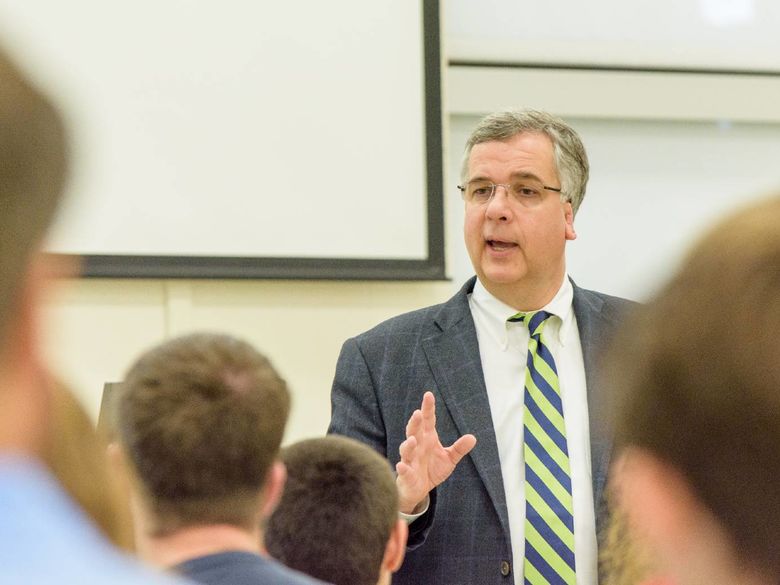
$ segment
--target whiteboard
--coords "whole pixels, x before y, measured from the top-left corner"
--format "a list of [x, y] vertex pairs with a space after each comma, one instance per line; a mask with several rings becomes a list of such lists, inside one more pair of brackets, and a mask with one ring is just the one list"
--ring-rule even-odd
[[61, 104], [74, 136], [73, 169], [68, 202], [49, 242], [51, 252], [84, 255], [87, 276], [351, 278], [441, 278], [443, 274], [441, 127], [438, 1], [293, 0], [282, 2], [247, 0], [220, 3], [179, 0], [139, 0], [124, 3], [99, 0], [0, 0], [0, 29], [5, 43]]
[[549, 2], [536, 2], [516, 0], [448, 0], [445, 31], [450, 62], [463, 63], [528, 64], [676, 70], [705, 70], [767, 72], [780, 73], [780, 36], [777, 31], [780, 20], [780, 3], [773, 0], [653, 0], [627, 1], [615, 0], [557, 0]]

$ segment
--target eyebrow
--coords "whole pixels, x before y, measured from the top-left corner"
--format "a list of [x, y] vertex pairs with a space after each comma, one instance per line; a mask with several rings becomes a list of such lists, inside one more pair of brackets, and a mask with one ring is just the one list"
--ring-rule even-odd
[[[518, 179], [533, 179], [539, 182], [544, 184], [544, 181], [539, 177], [533, 173], [529, 172], [521, 171], [512, 172], [509, 178], [513, 180]], [[493, 179], [480, 175], [475, 177], [468, 180], [468, 183], [477, 182], [488, 182], [495, 183]]]

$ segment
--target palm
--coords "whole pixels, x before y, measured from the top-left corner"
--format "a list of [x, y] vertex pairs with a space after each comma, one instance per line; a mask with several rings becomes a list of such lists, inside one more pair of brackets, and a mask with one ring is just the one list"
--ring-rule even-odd
[[431, 392], [426, 392], [420, 410], [415, 411], [407, 424], [406, 433], [407, 438], [399, 448], [401, 459], [396, 467], [398, 472], [397, 485], [399, 491], [401, 510], [408, 513], [412, 512], [415, 506], [424, 500], [429, 492], [448, 478], [460, 460], [474, 447], [476, 440], [473, 435], [464, 435], [449, 447], [444, 447], [439, 439], [435, 426], [435, 400]]

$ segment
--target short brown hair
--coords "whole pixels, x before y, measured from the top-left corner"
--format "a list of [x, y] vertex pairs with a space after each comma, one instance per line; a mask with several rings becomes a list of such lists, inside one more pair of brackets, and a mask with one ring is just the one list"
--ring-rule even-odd
[[398, 516], [398, 496], [393, 475], [388, 462], [368, 446], [346, 437], [329, 436], [300, 442], [282, 450], [282, 459], [287, 467], [288, 478], [280, 504], [270, 518], [264, 532], [265, 545], [269, 554], [290, 567], [335, 585], [375, 585], [378, 581], [385, 549]]
[[651, 303], [642, 309], [617, 338], [609, 375], [617, 399], [616, 438], [618, 447], [634, 445], [645, 449], [679, 469], [689, 481], [695, 493], [729, 533], [742, 560], [766, 569], [780, 579], [780, 542], [777, 532], [780, 520], [780, 274], [780, 195], [733, 214], [707, 234], [689, 255], [679, 272]]
[[115, 426], [120, 442], [128, 456], [156, 522], [155, 533], [166, 534], [188, 525], [224, 523], [250, 528], [256, 520], [259, 493], [279, 449], [289, 411], [290, 399], [286, 385], [267, 359], [246, 342], [225, 335], [195, 334], [167, 341], [143, 354], [130, 369], [117, 397]]
[[33, 86], [0, 49], [0, 341], [4, 339], [18, 297], [23, 276], [31, 256], [40, 244], [44, 234], [54, 215], [65, 184], [67, 151], [64, 126], [58, 113], [48, 99]]

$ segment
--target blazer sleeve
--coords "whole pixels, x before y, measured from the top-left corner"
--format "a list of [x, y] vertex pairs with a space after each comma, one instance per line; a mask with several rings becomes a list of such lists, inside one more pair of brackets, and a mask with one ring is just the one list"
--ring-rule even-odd
[[[379, 399], [381, 388], [377, 388], [368, 363], [357, 339], [353, 338], [346, 341], [342, 347], [337, 363], [331, 394], [331, 420], [327, 433], [348, 436], [369, 445], [383, 456], [388, 457], [387, 436]], [[407, 549], [412, 550], [423, 544], [433, 522], [436, 505], [436, 489], [430, 493], [430, 503], [427, 512], [410, 525]]]
[[355, 338], [345, 341], [337, 362], [336, 370], [331, 392], [331, 419], [327, 434], [337, 434], [351, 437], [368, 445], [387, 458], [387, 442], [385, 428], [377, 398], [377, 392], [367, 363]]

